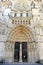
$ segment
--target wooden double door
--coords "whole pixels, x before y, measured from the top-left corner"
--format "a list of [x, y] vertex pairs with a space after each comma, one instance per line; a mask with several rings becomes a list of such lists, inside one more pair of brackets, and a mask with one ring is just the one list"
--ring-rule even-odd
[[[20, 50], [22, 53], [22, 62], [28, 62], [28, 58], [27, 47], [27, 42], [15, 42], [14, 49], [14, 62], [19, 62], [20, 60]], [[20, 49], [20, 44], [21, 46], [22, 52]]]

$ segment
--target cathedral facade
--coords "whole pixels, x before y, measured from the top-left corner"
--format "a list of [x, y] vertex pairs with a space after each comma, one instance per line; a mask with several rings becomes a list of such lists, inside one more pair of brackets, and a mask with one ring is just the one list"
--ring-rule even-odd
[[0, 61], [4, 59], [6, 63], [7, 62], [12, 62], [10, 63], [18, 62], [22, 62], [35, 63], [39, 62], [43, 63], [43, 1], [41, 0], [0, 0]]

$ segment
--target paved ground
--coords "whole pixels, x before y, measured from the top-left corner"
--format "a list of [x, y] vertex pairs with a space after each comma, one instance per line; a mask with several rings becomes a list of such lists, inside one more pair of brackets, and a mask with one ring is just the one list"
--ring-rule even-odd
[[35, 64], [23, 63], [2, 63], [4, 64], [0, 64], [1, 65], [43, 65], [43, 64], [39, 64], [35, 63]]

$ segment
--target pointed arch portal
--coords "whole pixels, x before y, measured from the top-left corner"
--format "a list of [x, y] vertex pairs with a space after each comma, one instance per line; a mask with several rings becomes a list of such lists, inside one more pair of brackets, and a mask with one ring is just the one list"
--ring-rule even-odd
[[[9, 32], [8, 36], [5, 47], [6, 49], [6, 59], [9, 59], [6, 61], [10, 62], [27, 62], [32, 63], [36, 62], [37, 58], [36, 46], [35, 45], [34, 39], [34, 35], [31, 28], [29, 27], [27, 28], [26, 26], [20, 25], [19, 26], [13, 27]], [[8, 60], [9, 60], [10, 61], [8, 61]]]

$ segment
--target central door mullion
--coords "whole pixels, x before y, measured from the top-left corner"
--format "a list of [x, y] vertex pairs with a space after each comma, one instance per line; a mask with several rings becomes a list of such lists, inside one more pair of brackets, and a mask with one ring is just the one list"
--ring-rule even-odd
[[22, 62], [22, 45], [20, 41], [20, 57], [19, 62]]

